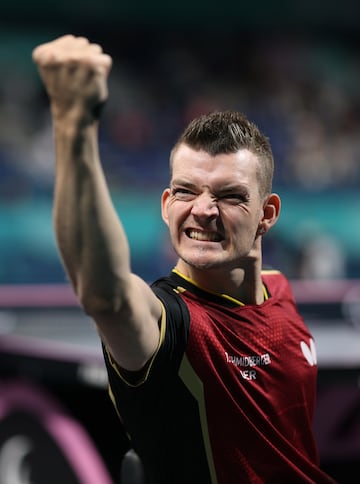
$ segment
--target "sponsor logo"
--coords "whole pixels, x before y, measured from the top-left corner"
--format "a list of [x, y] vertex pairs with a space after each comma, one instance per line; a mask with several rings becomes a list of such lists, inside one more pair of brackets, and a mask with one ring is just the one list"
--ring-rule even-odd
[[246, 380], [255, 380], [257, 376], [257, 372], [255, 368], [258, 366], [263, 366], [271, 364], [271, 359], [269, 353], [267, 353], [260, 355], [251, 355], [245, 356], [231, 355], [225, 351], [225, 356], [227, 364], [232, 364], [239, 368], [239, 371], [242, 378]]
[[305, 358], [310, 365], [311, 366], [313, 366], [317, 364], [317, 359], [315, 343], [314, 343], [313, 339], [309, 339], [309, 346], [306, 342], [302, 341], [300, 343], [300, 347]]

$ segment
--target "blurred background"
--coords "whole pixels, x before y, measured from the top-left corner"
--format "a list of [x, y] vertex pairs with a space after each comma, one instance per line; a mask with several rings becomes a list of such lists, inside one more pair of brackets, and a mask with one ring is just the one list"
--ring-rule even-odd
[[[264, 241], [264, 262], [281, 270], [291, 279], [299, 307], [317, 342], [319, 370], [319, 396], [315, 427], [323, 467], [340, 482], [348, 483], [360, 481], [360, 144], [360, 5], [356, 0], [331, 1], [259, 0], [253, 4], [236, 1], [186, 0], [176, 3], [157, 1], [64, 0], [53, 5], [43, 0], [1, 2], [0, 37], [0, 387], [0, 484], [48, 484], [51, 471], [53, 482], [91, 484], [121, 483], [121, 458], [128, 442], [106, 395], [106, 382], [99, 343], [91, 322], [81, 313], [69, 288], [55, 246], [51, 217], [54, 168], [54, 152], [48, 100], [30, 56], [34, 46], [66, 33], [87, 36], [114, 57], [114, 65], [109, 78], [110, 97], [102, 116], [100, 135], [101, 156], [116, 207], [123, 220], [132, 248], [132, 269], [150, 282], [169, 271], [175, 261], [160, 214], [160, 193], [168, 182], [168, 158], [170, 149], [183, 128], [195, 116], [216, 109], [237, 109], [248, 115], [271, 140], [276, 164], [274, 188], [282, 197], [283, 207], [279, 222]], [[16, 474], [18, 481], [8, 479]]]

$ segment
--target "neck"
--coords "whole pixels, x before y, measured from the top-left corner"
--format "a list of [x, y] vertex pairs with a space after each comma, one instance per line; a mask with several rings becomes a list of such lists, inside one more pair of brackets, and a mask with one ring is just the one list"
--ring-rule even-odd
[[236, 268], [231, 270], [217, 269], [201, 269], [193, 267], [181, 260], [179, 260], [175, 268], [180, 273], [191, 280], [203, 289], [220, 294], [224, 294], [236, 299], [245, 304], [262, 304], [264, 301], [264, 296], [263, 285], [261, 277], [261, 261], [253, 261], [248, 267]]

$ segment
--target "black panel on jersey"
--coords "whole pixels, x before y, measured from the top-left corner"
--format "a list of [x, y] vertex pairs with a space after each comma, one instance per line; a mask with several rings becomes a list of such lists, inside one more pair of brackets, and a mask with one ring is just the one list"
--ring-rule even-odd
[[204, 449], [198, 408], [198, 404], [178, 375], [181, 362], [185, 351], [190, 322], [187, 307], [181, 298], [174, 290], [176, 284], [169, 278], [162, 278], [153, 284], [152, 289], [166, 307], [166, 330], [164, 340], [152, 364], [147, 378], [140, 386], [131, 386], [122, 379], [112, 365], [106, 350], [104, 349], [105, 362], [108, 370], [110, 387], [115, 399], [117, 410], [131, 439], [131, 444], [140, 457], [144, 467], [147, 484], [206, 484], [211, 483]]

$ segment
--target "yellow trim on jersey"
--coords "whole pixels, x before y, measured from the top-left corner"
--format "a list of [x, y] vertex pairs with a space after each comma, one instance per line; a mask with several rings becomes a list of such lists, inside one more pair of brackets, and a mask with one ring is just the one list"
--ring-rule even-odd
[[[205, 289], [195, 282], [195, 281], [181, 273], [178, 269], [174, 268], [172, 271], [184, 279], [200, 289], [211, 294], [222, 297], [233, 302], [238, 305], [243, 306], [246, 304], [237, 299], [231, 296], [206, 289]], [[269, 299], [269, 296], [266, 288], [264, 284], [263, 285], [263, 289], [264, 299], [265, 301]]]
[[[111, 400], [120, 421], [123, 422], [122, 416], [120, 414], [117, 407], [115, 397], [112, 391], [110, 384], [108, 384], [108, 394]], [[130, 434], [126, 431], [126, 434], [129, 440], [131, 440], [131, 438]]]
[[204, 395], [203, 384], [193, 369], [185, 353], [179, 369], [179, 376], [198, 403], [200, 419], [204, 444], [211, 480], [211, 484], [217, 484], [217, 479], [210, 440], [207, 423], [205, 399]]
[[280, 274], [282, 273], [278, 270], [274, 269], [262, 269], [261, 273], [266, 275], [271, 274]]
[[264, 283], [262, 286], [263, 287], [264, 301], [268, 300], [269, 298], [268, 292], [266, 287]]
[[162, 302], [159, 300], [162, 310], [160, 328], [159, 342], [157, 347], [153, 355], [150, 359], [146, 366], [146, 370], [140, 379], [136, 383], [132, 383], [121, 373], [121, 369], [113, 358], [108, 348], [105, 347], [111, 365], [118, 375], [121, 380], [129, 386], [133, 387], [137, 387], [144, 383], [147, 379], [151, 369], [152, 365], [161, 346], [163, 342], [165, 337], [166, 325], [166, 310]]

